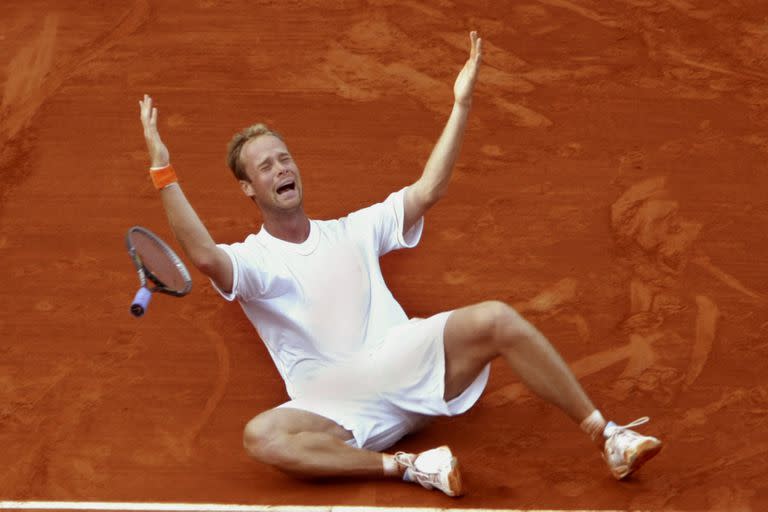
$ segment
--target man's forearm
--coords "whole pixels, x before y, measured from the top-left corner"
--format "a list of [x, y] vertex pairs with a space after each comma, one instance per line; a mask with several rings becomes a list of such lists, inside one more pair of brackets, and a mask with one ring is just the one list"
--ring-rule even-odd
[[470, 105], [454, 103], [452, 111], [444, 129], [433, 150], [421, 176], [420, 181], [424, 191], [432, 201], [436, 201], [444, 195], [463, 141]]
[[171, 228], [186, 255], [196, 267], [200, 268], [205, 266], [210, 260], [212, 251], [216, 249], [216, 244], [187, 199], [177, 182], [161, 190], [160, 195]]

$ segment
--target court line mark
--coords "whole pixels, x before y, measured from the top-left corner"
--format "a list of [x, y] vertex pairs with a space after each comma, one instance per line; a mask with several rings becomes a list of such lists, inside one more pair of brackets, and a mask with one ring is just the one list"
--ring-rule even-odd
[[[387, 507], [353, 506], [290, 506], [219, 504], [165, 503], [119, 502], [34, 501], [0, 501], [0, 509], [71, 510], [121, 510], [140, 511], [229, 512], [233, 511], [244, 512], [362, 512], [376, 511], [397, 512], [442, 512], [456, 509], [450, 508]], [[549, 509], [476, 509], [460, 509], [464, 512], [565, 512], [565, 510]], [[596, 512], [592, 509], [570, 510], [566, 512]], [[602, 510], [599, 512], [617, 512], [619, 511]]]

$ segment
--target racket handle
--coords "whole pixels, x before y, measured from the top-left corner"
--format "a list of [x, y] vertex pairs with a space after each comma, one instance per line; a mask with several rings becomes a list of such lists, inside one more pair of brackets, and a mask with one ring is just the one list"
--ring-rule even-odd
[[151, 291], [147, 287], [143, 287], [138, 290], [135, 296], [130, 308], [131, 313], [138, 318], [144, 314], [152, 295]]

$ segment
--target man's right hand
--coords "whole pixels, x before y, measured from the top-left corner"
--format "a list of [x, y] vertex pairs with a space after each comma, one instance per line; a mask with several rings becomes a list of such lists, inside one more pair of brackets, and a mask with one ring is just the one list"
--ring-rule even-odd
[[140, 107], [140, 116], [144, 130], [144, 135], [147, 146], [152, 168], [166, 167], [169, 163], [169, 153], [167, 148], [161, 139], [157, 127], [157, 116], [158, 118], [157, 108], [152, 108], [152, 98], [145, 94], [144, 99], [139, 101]]

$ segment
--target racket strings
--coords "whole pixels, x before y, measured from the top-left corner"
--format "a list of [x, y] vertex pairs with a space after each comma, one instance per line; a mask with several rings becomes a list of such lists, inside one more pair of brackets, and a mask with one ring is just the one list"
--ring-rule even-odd
[[129, 233], [129, 243], [145, 272], [147, 279], [157, 286], [158, 290], [174, 294], [186, 294], [191, 287], [191, 278], [184, 264], [171, 248], [153, 234], [139, 227], [134, 227]]

